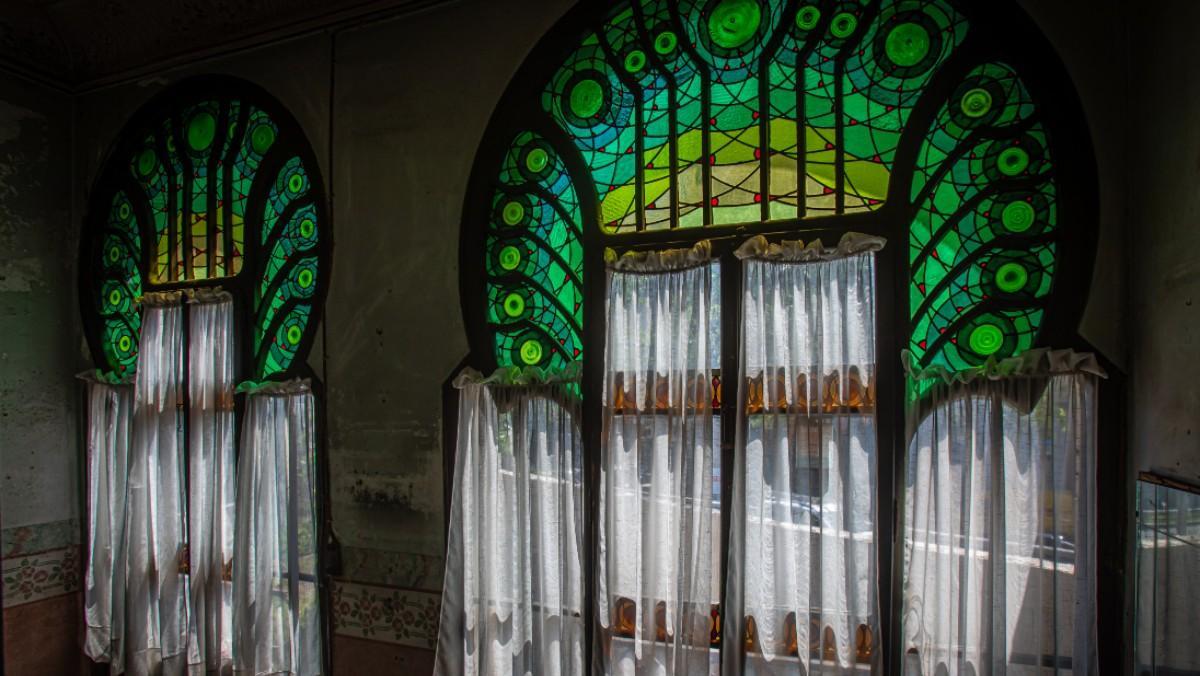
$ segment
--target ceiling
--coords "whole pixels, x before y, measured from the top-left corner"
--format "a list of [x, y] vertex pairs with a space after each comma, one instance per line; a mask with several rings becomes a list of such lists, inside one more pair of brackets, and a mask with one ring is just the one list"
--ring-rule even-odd
[[278, 40], [314, 31], [388, 15], [413, 12], [449, 2], [440, 0], [5, 0], [0, 3], [0, 59], [12, 70], [70, 90], [86, 89], [146, 74], [195, 59]]

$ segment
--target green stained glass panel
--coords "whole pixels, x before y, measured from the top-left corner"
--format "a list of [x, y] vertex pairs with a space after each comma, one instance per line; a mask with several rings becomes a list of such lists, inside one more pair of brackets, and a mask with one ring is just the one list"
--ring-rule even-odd
[[[551, 364], [580, 358], [582, 229], [594, 224], [606, 236], [878, 212], [895, 200], [894, 211], [913, 214], [909, 227], [911, 350], [919, 362], [960, 369], [1018, 353], [1035, 343], [1058, 271], [1057, 196], [1049, 138], [1027, 89], [1009, 66], [995, 61], [964, 65], [962, 48], [972, 34], [964, 4], [949, 0], [635, 0], [617, 3], [592, 24], [541, 88], [538, 102], [548, 121], [559, 128], [554, 142], [528, 131], [514, 139], [499, 175], [486, 236], [487, 312], [500, 364]], [[960, 62], [941, 81], [965, 72], [950, 96], [929, 90], [957, 54]], [[581, 214], [577, 193], [596, 196], [597, 212]], [[901, 142], [923, 132], [914, 149], [901, 167]]]
[[[285, 127], [262, 107], [238, 97], [210, 93], [193, 95], [181, 90], [153, 104], [155, 113], [140, 115], [124, 136], [100, 180], [96, 200], [102, 201], [107, 219], [91, 218], [90, 266], [97, 328], [93, 342], [100, 368], [122, 375], [136, 370], [140, 323], [137, 298], [159, 287], [200, 286], [247, 286], [250, 312], [255, 380], [268, 379], [289, 372], [313, 327], [310, 320], [323, 277], [321, 250], [322, 218], [313, 185], [306, 145], [295, 126]], [[247, 235], [255, 237], [255, 260], [247, 260]]]

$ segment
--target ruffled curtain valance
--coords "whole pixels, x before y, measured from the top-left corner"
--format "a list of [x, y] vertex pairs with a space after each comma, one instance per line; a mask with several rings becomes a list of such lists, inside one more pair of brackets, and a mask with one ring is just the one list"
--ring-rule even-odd
[[712, 259], [711, 244], [710, 240], [703, 240], [688, 248], [669, 249], [658, 251], [630, 251], [618, 256], [613, 249], [605, 249], [605, 264], [610, 270], [628, 273], [654, 273], [689, 269], [709, 263]]
[[742, 260], [750, 259], [777, 262], [808, 262], [834, 260], [864, 253], [881, 251], [886, 244], [886, 238], [854, 232], [846, 232], [835, 247], [826, 248], [820, 239], [805, 244], [802, 240], [789, 240], [776, 243], [769, 242], [765, 236], [760, 235], [750, 238], [735, 251], [735, 255]]
[[520, 367], [516, 366], [501, 367], [487, 376], [472, 368], [464, 369], [454, 380], [452, 384], [455, 389], [462, 389], [470, 385], [519, 386], [532, 385], [543, 385], [561, 383], [579, 383], [582, 378], [582, 361], [573, 361], [559, 369], [545, 369], [535, 366]]
[[912, 354], [907, 349], [901, 353], [907, 375], [914, 380], [939, 380], [947, 384], [965, 384], [980, 380], [997, 380], [1016, 377], [1043, 377], [1059, 374], [1084, 373], [1106, 379], [1107, 375], [1094, 354], [1076, 352], [1069, 349], [1057, 350], [1046, 348], [1040, 348], [1027, 351], [1019, 355], [1001, 360], [990, 359], [978, 367], [960, 371], [954, 371], [937, 364], [921, 368], [916, 365]]

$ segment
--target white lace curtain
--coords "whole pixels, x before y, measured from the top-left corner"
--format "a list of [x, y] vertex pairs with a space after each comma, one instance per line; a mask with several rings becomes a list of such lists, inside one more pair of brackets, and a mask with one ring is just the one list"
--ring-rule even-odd
[[692, 249], [625, 256], [609, 266], [598, 526], [599, 530], [596, 600], [599, 629], [594, 658], [601, 673], [675, 676], [714, 673], [718, 654], [710, 649], [711, 610], [718, 597], [712, 574], [715, 511], [712, 504], [713, 470], [713, 394], [711, 364], [720, 346], [710, 344], [710, 313], [712, 309], [712, 272], [707, 241]]
[[744, 259], [741, 366], [727, 592], [724, 675], [744, 674], [857, 674], [879, 662], [876, 544], [875, 303], [874, 251], [882, 247], [882, 239], [850, 237], [835, 251], [791, 242], [769, 248], [761, 237], [746, 244], [737, 253]]
[[292, 676], [316, 676], [322, 673], [322, 639], [318, 585], [318, 525], [317, 520], [314, 398], [306, 380], [259, 387], [248, 395], [242, 433], [237, 478], [237, 521], [233, 553], [233, 673], [254, 676], [285, 674]]
[[183, 307], [176, 301], [161, 305], [147, 305], [143, 314], [135, 392], [133, 435], [127, 489], [127, 508], [125, 529], [126, 565], [126, 595], [122, 606], [113, 612], [124, 612], [126, 623], [125, 671], [131, 675], [183, 673], [187, 661], [187, 577], [182, 574], [186, 541], [183, 448]]
[[125, 550], [124, 543], [126, 484], [129, 467], [130, 436], [134, 394], [132, 386], [103, 383], [90, 378], [88, 383], [87, 502], [89, 515], [85, 591], [85, 655], [96, 661], [124, 665], [124, 645]]
[[[250, 396], [242, 446], [244, 509], [239, 510], [235, 483], [233, 302], [228, 293], [195, 293], [192, 302], [184, 305], [178, 292], [146, 296], [135, 386], [89, 383], [88, 487], [89, 533], [85, 612], [88, 626], [84, 651], [96, 661], [109, 662], [112, 674], [227, 674], [234, 670], [235, 628], [244, 647], [237, 673], [319, 675], [322, 666], [316, 568], [317, 553], [312, 401], [307, 385], [290, 385], [286, 395], [261, 393]], [[249, 553], [235, 566], [235, 517], [242, 513], [244, 532], [236, 551]], [[239, 607], [234, 610], [234, 572], [241, 569]], [[282, 553], [280, 559], [252, 558], [274, 547]], [[183, 465], [186, 433], [188, 466]], [[289, 612], [275, 612], [283, 604]]]
[[204, 302], [192, 303], [189, 308], [188, 434], [189, 440], [188, 508], [190, 543], [188, 663], [191, 672], [210, 673], [229, 670], [232, 654], [232, 587], [229, 572], [232, 563], [235, 499], [233, 304], [229, 295], [219, 294]]
[[1034, 351], [1020, 358], [954, 378], [937, 370], [910, 373], [907, 473], [905, 477], [903, 627], [904, 673], [934, 675], [1063, 673], [1096, 673], [1095, 548], [1096, 377], [1100, 372], [1093, 359], [1067, 352]]
[[573, 386], [562, 382], [541, 382], [540, 374], [531, 374], [534, 383], [517, 374], [516, 381], [504, 374], [484, 382], [475, 372], [459, 377], [459, 415], [449, 539], [435, 672], [442, 676], [524, 675], [571, 676], [584, 673], [584, 643], [582, 557], [584, 549], [583, 456], [579, 425], [579, 400]]

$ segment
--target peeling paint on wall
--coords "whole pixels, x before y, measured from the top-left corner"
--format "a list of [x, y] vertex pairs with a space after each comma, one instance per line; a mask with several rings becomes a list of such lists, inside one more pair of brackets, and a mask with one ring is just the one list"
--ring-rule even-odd
[[[66, 196], [69, 189], [68, 120], [60, 112], [69, 109], [57, 96], [45, 102], [45, 113], [7, 101], [0, 101], [0, 509], [5, 529], [78, 517], [79, 489], [73, 377], [76, 367], [77, 310], [74, 301], [74, 248]], [[28, 86], [0, 79], [0, 95], [9, 100], [14, 92], [28, 91]]]

